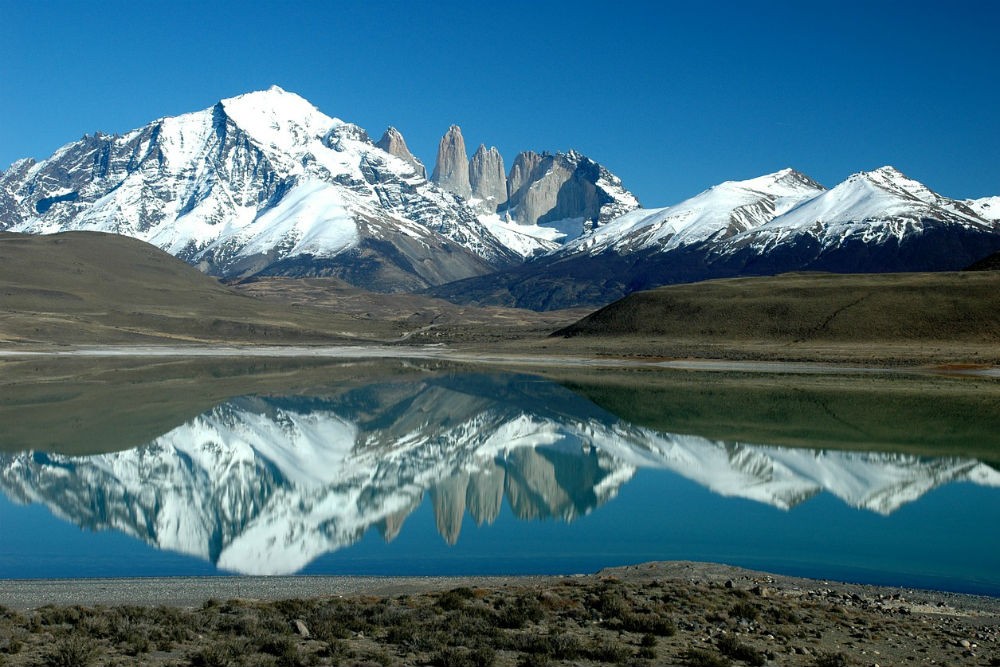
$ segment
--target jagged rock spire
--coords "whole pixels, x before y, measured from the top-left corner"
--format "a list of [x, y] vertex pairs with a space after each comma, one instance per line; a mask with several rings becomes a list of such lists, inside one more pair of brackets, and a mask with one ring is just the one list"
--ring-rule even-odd
[[512, 166], [508, 181], [508, 199], [512, 200], [519, 197], [523, 188], [529, 185], [532, 180], [532, 175], [535, 169], [540, 164], [542, 157], [534, 151], [523, 151], [517, 155]]
[[382, 137], [376, 144], [377, 147], [391, 154], [404, 160], [413, 166], [417, 174], [426, 179], [427, 175], [426, 169], [422, 162], [411, 153], [401, 133], [394, 126], [389, 126], [385, 131]]
[[482, 200], [483, 208], [492, 212], [507, 202], [507, 181], [503, 159], [497, 148], [493, 147], [486, 149], [485, 145], [481, 144], [471, 160], [469, 168], [469, 181], [473, 197]]
[[468, 199], [472, 193], [469, 181], [469, 163], [461, 130], [457, 125], [451, 125], [440, 141], [436, 163], [431, 180], [447, 190]]

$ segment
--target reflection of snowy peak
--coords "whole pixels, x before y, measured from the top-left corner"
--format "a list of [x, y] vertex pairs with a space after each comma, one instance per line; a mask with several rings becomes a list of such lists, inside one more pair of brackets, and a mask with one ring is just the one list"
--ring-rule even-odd
[[494, 521], [505, 497], [516, 517], [575, 519], [613, 498], [639, 467], [670, 470], [720, 494], [790, 508], [825, 490], [855, 507], [887, 514], [939, 485], [959, 480], [1000, 487], [1000, 473], [974, 460], [928, 459], [905, 455], [819, 451], [719, 442], [692, 435], [667, 434], [626, 424], [559, 386], [515, 378], [456, 376], [410, 384], [396, 383], [362, 388], [331, 399], [238, 399], [222, 404], [136, 450], [79, 458], [38, 453], [0, 455], [0, 484], [15, 501], [44, 503], [60, 515], [90, 529], [116, 529], [163, 548], [206, 558], [229, 570], [248, 573], [293, 573], [320, 555], [356, 542], [373, 526], [392, 540], [408, 516], [429, 492], [440, 534], [451, 544], [458, 540], [466, 510], [480, 524]]
[[356, 542], [373, 525], [393, 537], [405, 516], [418, 506], [425, 491], [431, 491], [440, 530], [448, 542], [456, 541], [467, 508], [480, 523], [495, 520], [504, 494], [520, 517], [573, 519], [613, 496], [618, 485], [601, 485], [612, 474], [624, 482], [620, 464], [595, 451], [589, 457], [563, 451], [564, 432], [553, 423], [453, 391], [417, 385], [402, 401], [380, 405], [380, 414], [395, 416], [384, 424], [346, 421], [336, 411], [345, 411], [345, 403], [312, 402], [297, 407], [282, 400], [240, 399], [221, 405], [136, 450], [81, 458], [30, 453], [4, 456], [0, 482], [11, 497], [24, 502], [43, 502], [62, 515], [92, 529], [114, 528], [161, 547], [210, 559], [223, 568], [246, 573], [271, 574], [296, 572], [319, 555]]
[[[461, 200], [426, 180], [411, 163], [374, 145], [360, 127], [324, 115], [302, 98], [277, 87], [221, 101], [209, 109], [157, 121], [121, 136], [95, 135], [64, 146], [45, 161], [20, 161], [0, 175], [0, 219], [7, 230], [42, 234], [77, 229], [113, 232], [140, 238], [219, 275], [247, 275], [262, 272], [294, 274], [303, 272], [353, 275], [341, 265], [376, 256], [395, 270], [411, 273], [407, 280], [375, 280], [374, 287], [417, 287], [484, 273], [516, 259]], [[306, 260], [317, 262], [308, 270], [298, 264]]]
[[1000, 473], [976, 460], [956, 458], [928, 458], [899, 454], [800, 449], [718, 442], [694, 436], [648, 433], [645, 442], [648, 449], [639, 459], [633, 458], [640, 447], [626, 452], [609, 452], [638, 467], [655, 467], [669, 469], [702, 485], [723, 496], [744, 498], [788, 509], [824, 491], [840, 499], [850, 506], [888, 515], [906, 503], [914, 501], [930, 490], [951, 482], [968, 481], [987, 486], [1000, 486]]

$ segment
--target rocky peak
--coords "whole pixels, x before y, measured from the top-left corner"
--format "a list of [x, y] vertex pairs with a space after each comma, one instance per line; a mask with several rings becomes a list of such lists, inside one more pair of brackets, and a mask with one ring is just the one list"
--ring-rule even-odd
[[774, 174], [775, 182], [792, 187], [803, 187], [809, 189], [820, 190], [825, 190], [824, 186], [807, 175], [792, 168], [786, 168]]
[[488, 212], [494, 212], [507, 202], [507, 179], [502, 157], [496, 147], [486, 149], [485, 145], [481, 144], [471, 160], [469, 168], [469, 181], [473, 197], [482, 201], [481, 207]]
[[534, 170], [538, 167], [542, 160], [542, 156], [532, 151], [524, 151], [517, 155], [511, 168], [510, 174], [508, 178], [508, 199], [514, 199], [523, 195], [522, 191], [533, 179]]
[[346, 142], [359, 142], [365, 144], [372, 144], [371, 139], [364, 129], [352, 123], [341, 123], [330, 130], [323, 139], [326, 146], [335, 150], [347, 150]]
[[414, 167], [417, 174], [426, 180], [427, 174], [425, 166], [410, 151], [402, 135], [395, 127], [389, 126], [385, 131], [382, 137], [375, 145], [379, 148], [393, 155], [402, 159]]
[[508, 212], [517, 223], [529, 225], [554, 225], [571, 238], [639, 207], [638, 199], [622, 186], [620, 179], [596, 162], [574, 151], [556, 154], [525, 152], [517, 156], [508, 181], [509, 189]]
[[469, 181], [469, 164], [463, 136], [460, 128], [456, 125], [451, 125], [440, 141], [436, 163], [431, 180], [443, 188], [453, 193], [466, 198], [471, 197], [471, 187]]

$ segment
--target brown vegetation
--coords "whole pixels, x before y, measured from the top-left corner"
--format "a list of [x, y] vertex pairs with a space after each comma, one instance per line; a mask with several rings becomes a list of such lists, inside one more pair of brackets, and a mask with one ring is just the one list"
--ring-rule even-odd
[[768, 663], [809, 667], [884, 664], [997, 664], [1000, 660], [1000, 610], [994, 602], [960, 597], [919, 599], [927, 594], [783, 579], [736, 569], [690, 564], [649, 564], [587, 577], [551, 578], [543, 582], [453, 587], [431, 592], [384, 596], [333, 597], [271, 601], [208, 600], [198, 608], [47, 606], [25, 611], [0, 608], [0, 664], [53, 666], [138, 664], [207, 666], [226, 665], [423, 665], [471, 667], [546, 665], [763, 665]]

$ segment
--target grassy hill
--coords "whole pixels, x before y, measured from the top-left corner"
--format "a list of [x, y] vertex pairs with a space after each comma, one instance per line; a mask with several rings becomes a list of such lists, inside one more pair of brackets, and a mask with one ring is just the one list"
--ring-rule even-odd
[[1000, 252], [996, 252], [974, 263], [965, 269], [968, 271], [1000, 271]]
[[650, 352], [658, 342], [660, 353], [668, 354], [672, 344], [728, 347], [745, 350], [754, 345], [770, 346], [772, 354], [795, 357], [796, 350], [839, 349], [848, 357], [865, 358], [865, 347], [878, 352], [883, 357], [894, 348], [901, 355], [925, 353], [933, 357], [937, 348], [946, 356], [964, 350], [974, 351], [972, 358], [996, 356], [1000, 346], [1000, 272], [966, 272], [958, 273], [888, 274], [788, 274], [772, 277], [730, 279], [669, 286], [628, 295], [552, 335], [585, 340], [631, 339], [644, 341], [641, 349]]
[[330, 342], [398, 335], [397, 328], [356, 317], [308, 307], [289, 308], [238, 293], [170, 255], [146, 243], [122, 236], [92, 232], [72, 232], [42, 236], [0, 233], [0, 343], [245, 342], [252, 343]]

